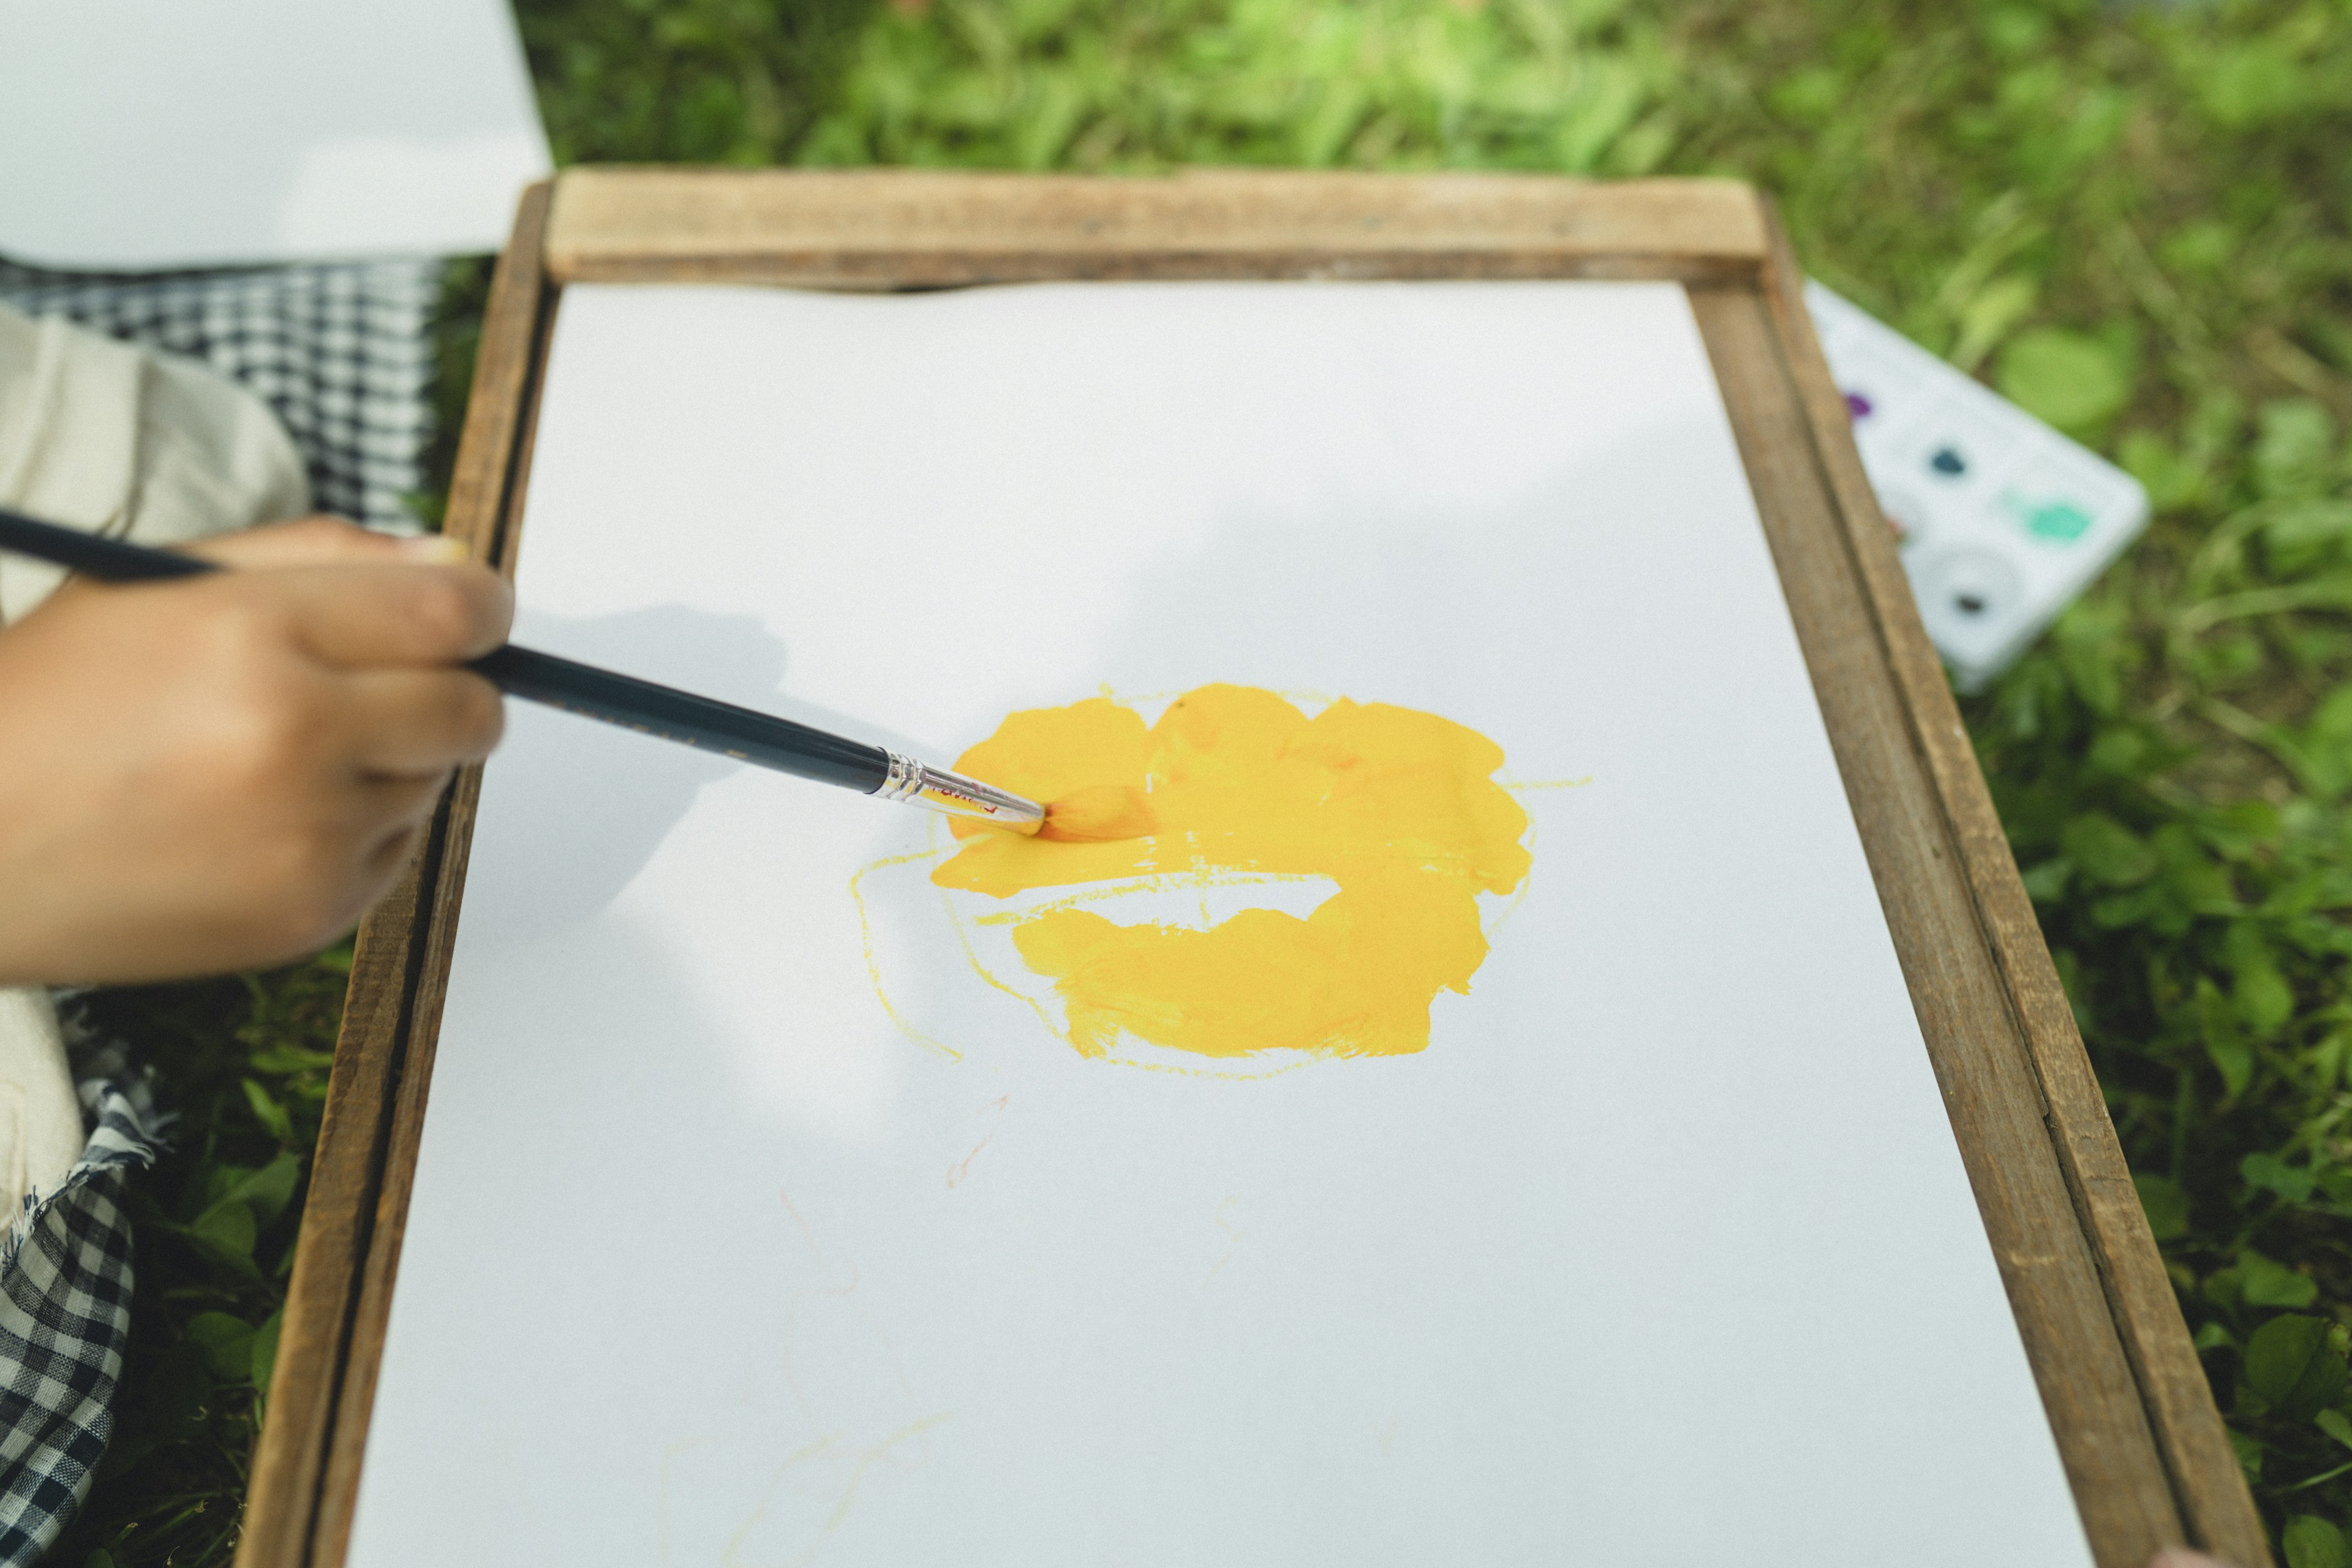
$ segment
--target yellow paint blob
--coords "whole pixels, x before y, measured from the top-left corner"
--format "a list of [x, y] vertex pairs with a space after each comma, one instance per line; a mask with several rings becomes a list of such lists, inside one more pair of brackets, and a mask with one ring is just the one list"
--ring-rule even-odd
[[1283, 697], [1264, 689], [1215, 684], [1181, 697], [1148, 729], [1136, 710], [1107, 699], [1014, 714], [955, 763], [958, 771], [1041, 800], [1119, 787], [1144, 793], [1151, 833], [1102, 843], [1019, 837], [954, 821], [962, 847], [931, 874], [940, 886], [992, 896], [1182, 876], [1208, 882], [1254, 875], [1328, 878], [1339, 889], [1305, 920], [1274, 910], [1248, 909], [1205, 931], [1160, 924], [1122, 926], [1080, 908], [1051, 907], [1020, 917], [1012, 934], [1024, 963], [1053, 982], [1066, 1005], [1071, 1041], [1085, 1055], [1104, 1057], [1123, 1032], [1159, 1046], [1216, 1058], [1288, 1049], [1336, 1056], [1404, 1054], [1427, 1046], [1431, 1004], [1441, 989], [1465, 993], [1486, 954], [1477, 895], [1510, 892], [1528, 872], [1525, 811], [1492, 776], [1504, 762], [1502, 750], [1474, 731], [1426, 712], [1339, 699], [1311, 720]]

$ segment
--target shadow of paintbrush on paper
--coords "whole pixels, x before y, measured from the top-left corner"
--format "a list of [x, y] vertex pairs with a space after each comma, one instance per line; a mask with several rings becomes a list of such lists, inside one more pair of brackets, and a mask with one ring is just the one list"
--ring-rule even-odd
[[[484, 794], [510, 794], [562, 805], [516, 816], [512, 835], [541, 893], [539, 908], [562, 926], [576, 925], [603, 911], [642, 870], [705, 787], [745, 765], [718, 752], [625, 739], [607, 727], [554, 720], [538, 745], [504, 748], [487, 768]], [[696, 663], [737, 673], [737, 690], [772, 690], [783, 680], [787, 650], [754, 619], [667, 606], [581, 621], [534, 614], [529, 617], [530, 635], [574, 657], [622, 669], [659, 669], [681, 647], [696, 649]]]
[[[540, 746], [512, 749], [490, 765], [484, 788], [568, 803], [563, 810], [533, 813], [518, 824], [548, 914], [569, 926], [604, 910], [642, 869], [703, 788], [746, 765], [736, 759], [703, 748], [621, 741], [606, 727], [558, 722]], [[725, 686], [765, 709], [789, 709], [803, 721], [838, 729], [859, 728], [845, 719], [774, 696], [761, 697], [783, 683], [787, 649], [755, 619], [667, 606], [583, 621], [531, 614], [523, 628], [531, 638], [593, 664], [624, 671], [663, 671], [688, 650], [693, 669], [728, 671]], [[1039, 837], [1067, 842], [1097, 842], [1142, 837], [1153, 830], [1149, 806], [1139, 791], [1116, 785], [1075, 790], [1048, 805]], [[887, 734], [884, 741], [893, 752], [915, 750], [912, 742]], [[598, 846], [598, 854], [582, 855], [582, 844]]]

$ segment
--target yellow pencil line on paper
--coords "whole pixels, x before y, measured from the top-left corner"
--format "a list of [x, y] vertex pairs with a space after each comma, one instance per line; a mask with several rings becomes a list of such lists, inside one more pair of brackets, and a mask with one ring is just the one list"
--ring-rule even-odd
[[[1240, 1067], [1219, 1068], [1188, 1067], [1177, 1063], [1118, 1055], [1115, 1050], [1102, 1058], [1122, 1067], [1176, 1076], [1238, 1081], [1256, 1081], [1300, 1070], [1315, 1064], [1315, 1058], [1305, 1057], [1271, 1067], [1244, 1069]], [[1252, 1058], [1231, 1058], [1238, 1062]]]
[[[1006, 984], [996, 977], [981, 960], [965, 929], [964, 919], [956, 907], [952, 894], [942, 888], [938, 893], [967, 961], [972, 970], [985, 984], [1029, 1006], [1045, 1027], [1058, 1037], [1064, 1037], [1062, 1030], [1055, 1025], [1050, 1014], [1033, 997]], [[975, 923], [992, 921], [993, 917], [979, 917]]]
[[853, 1509], [867, 1471], [899, 1444], [922, 1434], [950, 1418], [952, 1411], [935, 1413], [911, 1423], [861, 1454], [842, 1496], [815, 1544], [799, 1561], [803, 1563], [812, 1561], [825, 1540], [830, 1538], [846, 1519]]
[[657, 1563], [667, 1565], [670, 1556], [670, 1497], [675, 1462], [683, 1454], [695, 1448], [709, 1446], [717, 1439], [705, 1436], [681, 1439], [667, 1446], [663, 1451], [658, 1468], [656, 1517]]
[[750, 1517], [730, 1534], [722, 1551], [721, 1568], [738, 1568], [741, 1548], [751, 1534], [764, 1521], [785, 1478], [793, 1468], [810, 1459], [820, 1457], [840, 1444], [840, 1436], [836, 1434], [820, 1437], [788, 1455], [772, 1474], [760, 1501]]
[[857, 910], [864, 957], [875, 994], [893, 1024], [909, 1042], [954, 1060], [961, 1060], [961, 1053], [914, 1027], [892, 1002], [885, 990], [876, 954], [870, 916], [861, 886], [864, 878], [872, 872], [934, 857], [940, 852], [935, 849], [887, 858], [871, 863], [852, 875], [848, 888]]

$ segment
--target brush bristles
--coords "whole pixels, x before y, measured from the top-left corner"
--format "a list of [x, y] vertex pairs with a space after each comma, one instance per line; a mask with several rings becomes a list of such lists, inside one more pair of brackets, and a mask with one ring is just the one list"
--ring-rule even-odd
[[1105, 842], [1148, 837], [1156, 832], [1156, 824], [1143, 793], [1129, 786], [1097, 786], [1080, 790], [1048, 804], [1039, 838], [1068, 842]]

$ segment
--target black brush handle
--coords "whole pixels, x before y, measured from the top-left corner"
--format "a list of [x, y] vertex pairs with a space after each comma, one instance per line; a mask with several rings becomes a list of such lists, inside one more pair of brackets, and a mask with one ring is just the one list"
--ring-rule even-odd
[[216, 569], [215, 563], [40, 521], [0, 508], [0, 551], [28, 555], [99, 580], [113, 582], [148, 581], [201, 574]]
[[468, 664], [510, 695], [692, 747], [717, 752], [771, 769], [870, 794], [882, 787], [890, 764], [887, 751], [772, 715], [509, 643]]
[[[885, 750], [777, 717], [509, 643], [468, 664], [510, 695], [695, 748], [716, 752], [771, 769], [870, 794], [881, 788], [888, 775], [889, 755]], [[216, 563], [42, 522], [0, 508], [0, 551], [32, 556], [98, 580], [122, 583], [191, 576], [218, 570]]]

